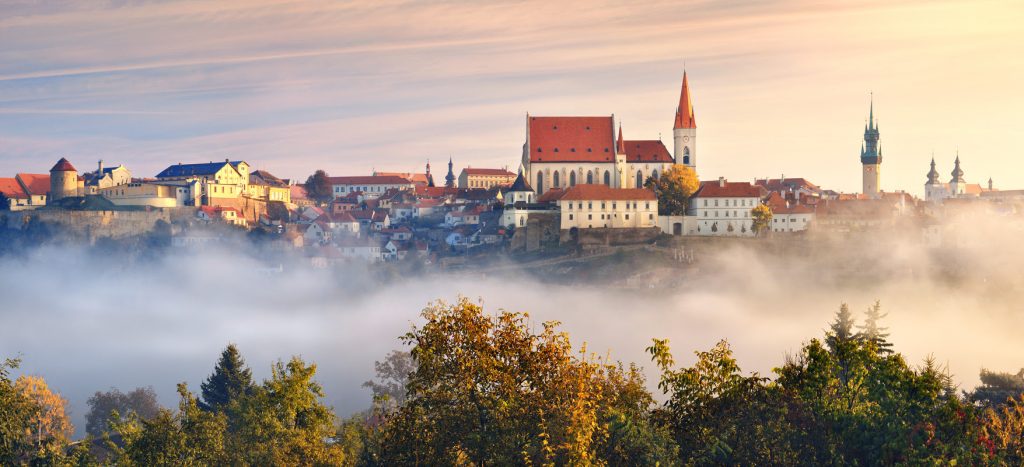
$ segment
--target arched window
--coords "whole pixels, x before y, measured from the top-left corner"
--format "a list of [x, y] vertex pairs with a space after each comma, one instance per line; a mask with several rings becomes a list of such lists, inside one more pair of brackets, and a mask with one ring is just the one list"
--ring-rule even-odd
[[537, 190], [538, 193], [544, 193], [544, 179], [542, 171], [538, 171], [537, 174], [537, 178], [536, 182]]
[[683, 156], [683, 164], [688, 165], [690, 164], [690, 150], [688, 146], [684, 147]]
[[636, 188], [641, 188], [643, 185], [643, 180], [642, 173], [639, 169], [636, 174]]
[[569, 173], [569, 186], [575, 186], [576, 182], [576, 173], [577, 172], [573, 171]]
[[593, 184], [593, 173], [592, 171], [588, 171], [587, 174], [586, 183], [589, 184]]
[[656, 169], [652, 171], [652, 178], [657, 179], [659, 178], [659, 176], [657, 171]]
[[604, 173], [604, 183], [606, 186], [610, 186], [611, 184], [610, 172], [606, 170]]
[[560, 175], [558, 171], [555, 171], [553, 175], [553, 179], [552, 186], [554, 188], [559, 188], [560, 186]]

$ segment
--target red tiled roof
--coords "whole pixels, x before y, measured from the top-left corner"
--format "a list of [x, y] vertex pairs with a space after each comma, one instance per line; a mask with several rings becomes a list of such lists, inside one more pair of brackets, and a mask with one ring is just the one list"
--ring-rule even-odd
[[416, 193], [418, 196], [433, 197], [439, 197], [456, 194], [458, 190], [454, 187], [433, 187], [416, 185]]
[[802, 214], [813, 213], [814, 209], [809, 206], [796, 203], [791, 204], [786, 202], [778, 192], [772, 192], [769, 196], [765, 203], [770, 207], [773, 213], [780, 214]]
[[540, 196], [538, 197], [537, 202], [540, 203], [545, 203], [557, 201], [564, 195], [565, 191], [561, 188], [551, 188]]
[[77, 171], [66, 158], [61, 158], [50, 170], [50, 172], [59, 171], [73, 171], [77, 172]]
[[656, 196], [653, 191], [643, 188], [612, 188], [602, 184], [578, 184], [568, 189], [559, 200], [657, 200]]
[[674, 129], [683, 129], [681, 128], [695, 129], [696, 125], [692, 102], [690, 96], [690, 94], [686, 72], [684, 71], [680, 100], [675, 119]]
[[387, 184], [388, 185], [408, 185], [413, 183], [406, 178], [390, 175], [383, 175], [381, 176], [354, 176], [328, 177], [328, 182], [333, 185], [352, 185], [356, 184], [369, 185]]
[[0, 178], [0, 194], [10, 199], [21, 199], [28, 198], [28, 196], [15, 178]]
[[50, 175], [46, 174], [32, 174], [20, 173], [15, 176], [24, 186], [29, 195], [45, 195], [49, 193], [51, 184], [50, 183]]
[[627, 162], [633, 163], [644, 162], [653, 162], [668, 163], [675, 162], [663, 142], [659, 140], [626, 140], [624, 143], [624, 148], [627, 158]]
[[762, 197], [762, 188], [751, 184], [747, 182], [734, 182], [706, 181], [701, 183], [701, 186], [695, 196], [699, 197], [708, 198]]
[[508, 176], [513, 177], [517, 175], [505, 169], [479, 168], [473, 168], [467, 167], [462, 170], [469, 175], [479, 175], [502, 176]]
[[802, 188], [810, 191], [817, 192], [821, 190], [818, 186], [803, 178], [785, 178], [783, 179], [763, 179], [755, 180], [755, 184], [766, 188], [767, 190], [775, 192], [787, 191], [791, 188]]
[[393, 172], [374, 172], [374, 176], [395, 176], [403, 178], [410, 182], [423, 185], [427, 184], [429, 180], [426, 173], [415, 173]]
[[332, 214], [331, 218], [334, 223], [349, 223], [358, 222], [356, 218], [348, 211], [343, 211], [343, 212]]
[[290, 187], [290, 198], [293, 200], [304, 199], [308, 199], [308, 193], [306, 189], [301, 185], [297, 184]]
[[528, 117], [528, 139], [530, 162], [614, 162], [615, 150], [615, 141], [612, 116], [606, 117]]

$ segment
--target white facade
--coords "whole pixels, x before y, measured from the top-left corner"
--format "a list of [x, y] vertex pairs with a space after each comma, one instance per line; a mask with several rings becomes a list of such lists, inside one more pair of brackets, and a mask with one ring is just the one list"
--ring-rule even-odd
[[[658, 203], [652, 192], [642, 189], [612, 189], [599, 185], [581, 185], [569, 190], [558, 202], [560, 214], [560, 230], [599, 228], [646, 228], [658, 226]], [[602, 188], [598, 191], [591, 188]]]

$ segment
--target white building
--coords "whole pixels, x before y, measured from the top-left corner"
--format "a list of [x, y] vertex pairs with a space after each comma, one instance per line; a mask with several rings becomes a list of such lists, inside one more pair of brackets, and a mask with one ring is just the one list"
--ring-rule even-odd
[[939, 180], [940, 175], [936, 169], [936, 164], [934, 158], [932, 158], [928, 179], [925, 185], [925, 200], [931, 202], [939, 203], [946, 199], [955, 198], [980, 197], [984, 192], [993, 191], [992, 180], [990, 179], [988, 185], [988, 190], [984, 189], [980, 184], [970, 184], [965, 181], [964, 176], [964, 172], [960, 165], [958, 154], [954, 163], [954, 168], [951, 174], [951, 178], [948, 183], [944, 183]]
[[561, 197], [558, 202], [560, 213], [560, 230], [599, 228], [642, 228], [655, 227], [657, 223], [658, 202], [654, 192], [643, 188], [613, 188], [600, 184], [581, 184], [569, 188]]
[[716, 181], [702, 182], [698, 190], [691, 199], [688, 215], [697, 216], [697, 228], [696, 235], [705, 236], [753, 236], [751, 209], [761, 204], [763, 189], [747, 182], [729, 182], [722, 178]]
[[807, 230], [814, 223], [815, 213], [814, 209], [809, 206], [785, 199], [776, 192], [772, 192], [769, 196], [765, 203], [772, 211], [771, 231], [780, 233], [785, 232], [798, 232]]
[[400, 190], [415, 190], [415, 183], [403, 177], [392, 175], [380, 175], [378, 176], [358, 176], [328, 177], [328, 181], [332, 187], [332, 191], [335, 198], [343, 197], [351, 193], [362, 192], [364, 197], [372, 199], [378, 197], [385, 192], [391, 189]]

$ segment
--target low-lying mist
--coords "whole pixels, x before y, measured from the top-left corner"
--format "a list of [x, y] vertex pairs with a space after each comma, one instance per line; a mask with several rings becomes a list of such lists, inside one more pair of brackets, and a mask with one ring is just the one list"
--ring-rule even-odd
[[401, 345], [396, 337], [420, 323], [418, 313], [431, 300], [453, 301], [460, 295], [482, 300], [488, 310], [528, 311], [536, 322], [559, 320], [577, 344], [587, 342], [589, 351], [645, 366], [652, 390], [658, 380], [644, 351], [653, 337], [669, 339], [679, 365], [692, 364], [692, 352], [728, 338], [743, 369], [767, 374], [810, 338], [821, 337], [841, 302], [858, 313], [880, 299], [894, 346], [914, 365], [930, 354], [949, 368], [962, 389], [973, 389], [982, 367], [1009, 371], [1024, 366], [1021, 264], [1024, 257], [1016, 224], [1001, 220], [986, 228], [942, 228], [945, 247], [916, 235], [861, 235], [855, 240], [825, 239], [778, 241], [704, 241], [693, 265], [678, 265], [679, 284], [671, 287], [621, 287], [619, 281], [581, 282], [563, 276], [556, 281], [525, 271], [491, 274], [428, 272], [415, 276], [380, 279], [362, 266], [339, 271], [313, 270], [298, 259], [277, 273], [255, 258], [237, 251], [170, 252], [153, 260], [129, 261], [119, 255], [74, 246], [42, 247], [18, 256], [0, 258], [0, 357], [22, 357], [22, 372], [41, 375], [71, 402], [72, 419], [82, 436], [87, 399], [97, 390], [154, 386], [165, 406], [176, 405], [175, 384], [186, 381], [195, 392], [228, 342], [236, 343], [258, 379], [268, 376], [271, 363], [295, 354], [315, 363], [328, 400], [341, 417], [369, 406], [370, 394], [360, 384], [373, 376], [373, 362]]

